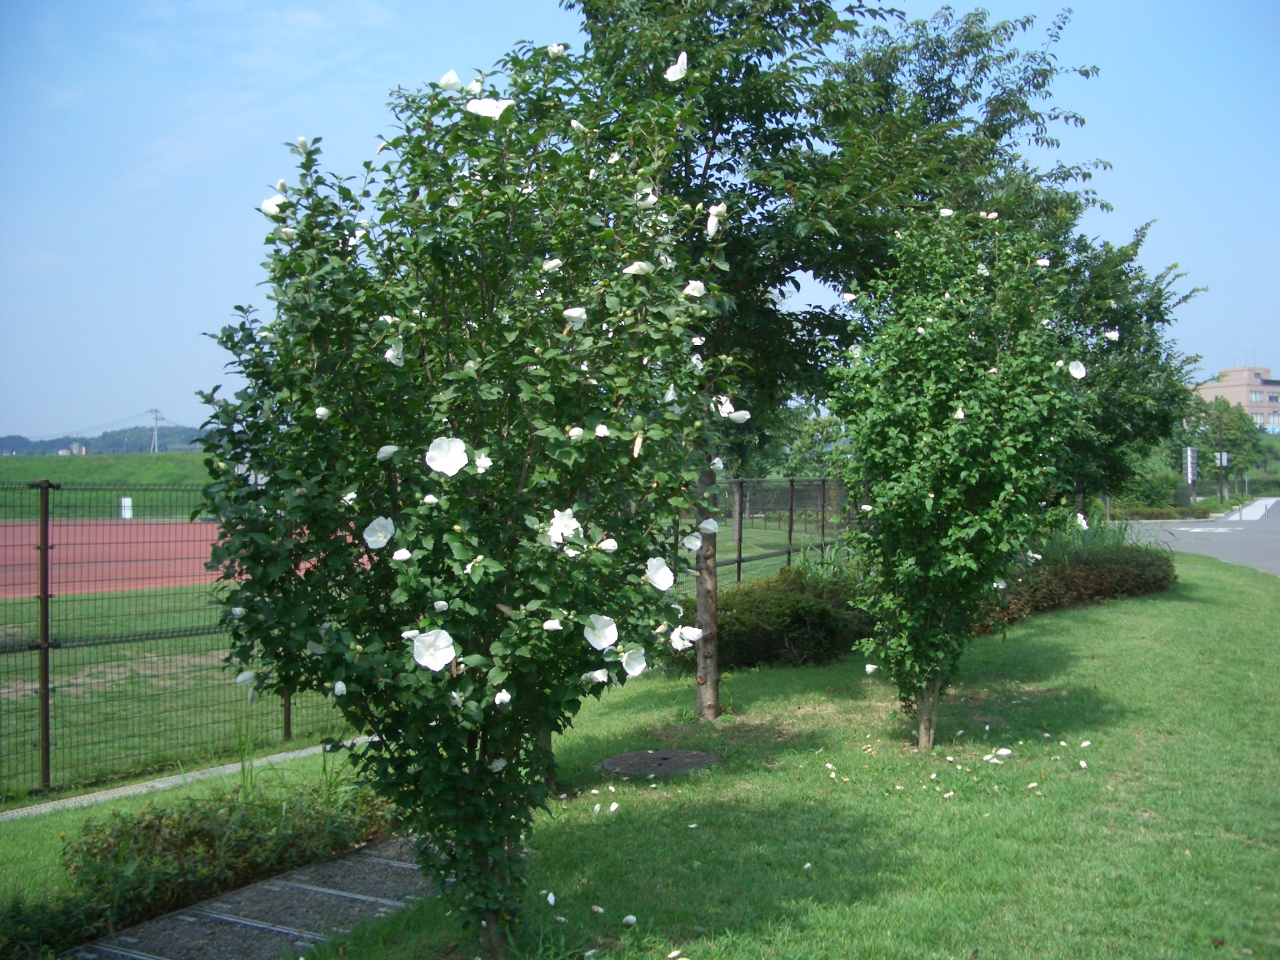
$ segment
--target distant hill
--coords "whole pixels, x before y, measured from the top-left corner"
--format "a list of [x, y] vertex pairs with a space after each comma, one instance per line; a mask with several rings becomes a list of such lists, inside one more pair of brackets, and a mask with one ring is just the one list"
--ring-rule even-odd
[[[0, 436], [0, 456], [26, 456], [57, 455], [64, 451], [78, 454], [82, 449], [89, 454], [149, 453], [152, 441], [152, 427], [139, 426], [106, 432], [96, 437], [68, 436], [44, 440], [31, 440], [21, 436]], [[199, 450], [198, 441], [202, 430], [192, 427], [165, 425], [158, 428], [158, 452], [191, 452]]]

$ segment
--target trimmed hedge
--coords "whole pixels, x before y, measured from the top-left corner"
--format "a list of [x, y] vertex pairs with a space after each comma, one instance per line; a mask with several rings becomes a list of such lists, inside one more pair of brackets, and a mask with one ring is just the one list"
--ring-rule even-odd
[[1142, 596], [1167, 589], [1176, 579], [1173, 556], [1167, 551], [1152, 547], [1128, 544], [1093, 547], [1087, 556], [1067, 562], [1045, 562], [1038, 564], [1020, 578], [1010, 581], [999, 605], [993, 605], [981, 632], [1037, 614], [1060, 608], [1098, 603], [1113, 599]]

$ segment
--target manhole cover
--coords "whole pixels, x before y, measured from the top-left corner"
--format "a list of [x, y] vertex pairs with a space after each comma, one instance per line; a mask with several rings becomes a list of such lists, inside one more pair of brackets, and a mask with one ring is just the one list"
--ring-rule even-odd
[[721, 764], [721, 759], [711, 753], [689, 750], [670, 749], [637, 751], [606, 758], [601, 765], [607, 773], [626, 776], [670, 776]]

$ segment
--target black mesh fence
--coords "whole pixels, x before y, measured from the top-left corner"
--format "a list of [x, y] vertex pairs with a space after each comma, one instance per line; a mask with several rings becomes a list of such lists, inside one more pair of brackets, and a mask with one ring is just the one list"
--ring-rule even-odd
[[791, 564], [806, 551], [818, 549], [840, 537], [839, 525], [845, 501], [843, 488], [834, 481], [823, 478], [781, 478], [777, 479], [737, 479], [721, 481], [716, 490], [719, 530], [717, 549], [717, 565], [720, 583], [736, 582], [770, 574], [782, 566]]
[[[0, 797], [65, 788], [228, 756], [293, 737], [310, 738], [343, 732], [337, 712], [319, 696], [303, 693], [286, 706], [278, 698], [260, 698], [252, 705], [223, 662], [229, 644], [216, 607], [216, 577], [204, 568], [218, 529], [211, 519], [191, 516], [202, 505], [199, 486], [37, 485], [0, 483]], [[41, 558], [48, 556], [48, 584], [41, 588]]]

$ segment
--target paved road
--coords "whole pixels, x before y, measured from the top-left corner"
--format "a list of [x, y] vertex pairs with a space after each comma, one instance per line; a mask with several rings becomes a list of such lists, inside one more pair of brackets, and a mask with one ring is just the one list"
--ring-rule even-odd
[[1254, 568], [1280, 577], [1280, 498], [1264, 498], [1238, 512], [1207, 520], [1153, 521], [1134, 522], [1134, 529], [1149, 542], [1166, 543], [1172, 550], [1210, 556], [1228, 562]]

